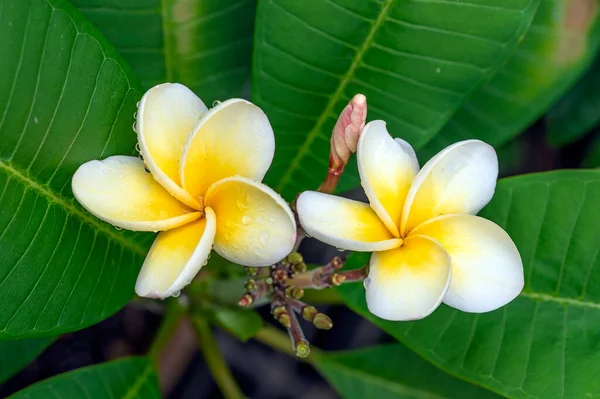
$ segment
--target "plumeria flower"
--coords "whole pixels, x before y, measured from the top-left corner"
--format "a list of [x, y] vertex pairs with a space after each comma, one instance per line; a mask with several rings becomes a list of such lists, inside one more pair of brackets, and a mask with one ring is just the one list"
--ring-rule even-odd
[[446, 148], [426, 163], [420, 171], [415, 152], [407, 142], [390, 136], [383, 121], [372, 121], [363, 128], [357, 147], [358, 166], [362, 185], [369, 200], [369, 204], [317, 192], [303, 192], [297, 200], [297, 209], [300, 222], [307, 233], [326, 243], [349, 250], [372, 252], [369, 274], [365, 281], [367, 305], [373, 314], [388, 320], [415, 320], [431, 314], [442, 302], [466, 312], [487, 312], [507, 304], [519, 294], [524, 284], [522, 262], [518, 251], [508, 234], [497, 225], [476, 215], [492, 198], [498, 174], [498, 162], [494, 148], [478, 140], [462, 141]]
[[225, 101], [208, 110], [202, 101], [184, 85], [166, 83], [150, 89], [140, 101], [137, 120], [137, 134], [142, 160], [128, 156], [113, 156], [101, 161], [91, 161], [81, 166], [73, 177], [72, 186], [76, 199], [92, 214], [116, 227], [137, 231], [160, 231], [143, 264], [135, 289], [138, 295], [161, 299], [176, 294], [191, 281], [206, 262], [213, 247], [218, 254], [233, 262], [249, 266], [267, 266], [282, 259], [292, 250], [296, 237], [296, 224], [290, 208], [278, 194], [260, 182], [269, 168], [274, 155], [274, 134], [267, 118], [260, 108], [245, 100], [233, 99]]

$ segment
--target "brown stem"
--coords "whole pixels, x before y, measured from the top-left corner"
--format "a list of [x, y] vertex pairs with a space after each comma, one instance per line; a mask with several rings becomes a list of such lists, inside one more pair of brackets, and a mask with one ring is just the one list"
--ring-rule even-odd
[[328, 173], [325, 179], [321, 184], [318, 189], [319, 192], [330, 194], [334, 192], [337, 187], [340, 178], [344, 170], [345, 164], [336, 165], [335, 161], [330, 154]]
[[290, 326], [288, 330], [296, 356], [301, 357], [306, 357], [310, 354], [310, 349], [309, 344], [304, 335], [297, 316], [293, 310], [290, 305], [287, 306], [287, 311], [290, 318]]
[[365, 279], [368, 275], [369, 271], [369, 267], [370, 266], [366, 265], [361, 268], [353, 270], [347, 271], [346, 271], [339, 273], [341, 276], [345, 277], [345, 283], [352, 282], [361, 281]]

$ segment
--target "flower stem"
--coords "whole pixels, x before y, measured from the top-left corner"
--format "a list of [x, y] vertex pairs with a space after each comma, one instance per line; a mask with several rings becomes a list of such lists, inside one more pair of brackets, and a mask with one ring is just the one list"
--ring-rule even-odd
[[347, 271], [346, 271], [339, 273], [341, 275], [345, 277], [344, 283], [355, 282], [364, 280], [368, 275], [369, 271], [369, 267], [370, 266], [366, 265], [358, 269]]
[[163, 352], [185, 315], [185, 307], [181, 305], [180, 300], [176, 298], [172, 298], [167, 301], [167, 303], [165, 315], [163, 319], [149, 351], [148, 355], [157, 369], [159, 368], [160, 360]]
[[192, 316], [191, 321], [197, 336], [206, 362], [221, 392], [226, 399], [232, 399], [245, 398], [226, 363], [220, 351], [212, 333], [209, 323], [203, 318], [199, 316]]

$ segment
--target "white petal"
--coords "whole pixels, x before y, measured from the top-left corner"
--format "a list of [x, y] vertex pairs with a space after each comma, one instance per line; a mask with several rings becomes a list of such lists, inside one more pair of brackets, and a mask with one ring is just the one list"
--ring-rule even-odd
[[273, 131], [267, 117], [259, 107], [247, 101], [239, 99], [231, 99], [221, 103], [209, 111], [200, 121], [186, 143], [180, 166], [180, 174], [183, 186], [193, 197], [203, 197], [210, 186], [214, 183], [225, 178], [238, 175], [252, 179], [256, 181], [261, 181], [271, 164], [274, 154], [275, 144]]
[[401, 247], [386, 251], [373, 253], [370, 263], [369, 275], [365, 281], [367, 304], [370, 312], [383, 319], [398, 321], [404, 321], [421, 319], [429, 315], [439, 306], [451, 280], [451, 269], [449, 256], [439, 244], [427, 237], [413, 236], [407, 238]]
[[387, 131], [385, 122], [379, 120], [368, 123], [362, 131], [358, 144], [357, 153], [358, 167], [361, 179], [361, 183], [370, 201], [370, 205], [394, 236], [399, 237], [399, 225], [406, 195], [413, 179], [419, 169], [415, 153], [411, 146], [403, 140], [399, 139], [394, 140]]
[[216, 228], [216, 219], [213, 210], [205, 207], [205, 217], [201, 219], [175, 229], [159, 233], [145, 260], [137, 280], [135, 290], [138, 296], [164, 299], [177, 293], [192, 281], [202, 267], [207, 261], [213, 244]]
[[172, 196], [145, 171], [143, 162], [137, 158], [125, 156], [113, 156], [101, 161], [90, 161], [79, 167], [72, 179], [72, 190], [77, 200], [91, 213], [97, 217], [115, 226], [136, 231], [155, 231], [171, 229], [197, 219], [203, 215], [184, 205]]
[[414, 234], [425, 235], [437, 240], [451, 256], [453, 273], [451, 285], [444, 299], [444, 303], [463, 311], [472, 312], [487, 312], [498, 308], [508, 303], [518, 296], [524, 285], [523, 267], [520, 255], [512, 240], [504, 230], [492, 222], [477, 216], [465, 215], [445, 215], [429, 221], [415, 229]]
[[372, 209], [367, 204], [337, 196], [311, 191], [305, 191], [297, 199], [296, 208], [300, 223], [308, 235], [314, 237], [323, 242], [341, 249], [345, 249], [357, 251], [380, 251], [398, 247], [403, 241], [394, 237]]
[[183, 85], [175, 83], [165, 83], [156, 86], [147, 91], [140, 101], [138, 111], [137, 126], [138, 140], [144, 161], [156, 180], [181, 201], [196, 209], [200, 209], [200, 204], [182, 188], [179, 176], [179, 164], [185, 143], [203, 114], [207, 111], [206, 106], [193, 92]]
[[415, 177], [407, 196], [402, 215], [401, 232], [404, 235], [425, 221], [443, 214], [476, 214], [490, 201], [493, 195], [498, 174], [498, 160], [494, 149], [489, 145], [478, 140], [468, 140], [451, 145], [439, 153], [423, 166], [421, 170]]
[[237, 176], [221, 180], [211, 186], [208, 191], [205, 198], [205, 204], [213, 208], [216, 214], [217, 222], [215, 241], [215, 249], [221, 256], [240, 265], [253, 266], [268, 266], [281, 260], [291, 252], [294, 246], [297, 234], [294, 216], [288, 205], [276, 192], [264, 185], [243, 177]]

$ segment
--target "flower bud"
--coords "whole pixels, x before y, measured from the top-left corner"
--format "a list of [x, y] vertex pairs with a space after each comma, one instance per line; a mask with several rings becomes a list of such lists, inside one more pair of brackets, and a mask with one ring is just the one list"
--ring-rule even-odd
[[348, 161], [351, 155], [356, 152], [360, 133], [366, 122], [367, 108], [366, 97], [361, 94], [356, 94], [350, 101], [341, 113], [334, 127], [331, 138], [330, 168], [331, 168], [341, 173]]

